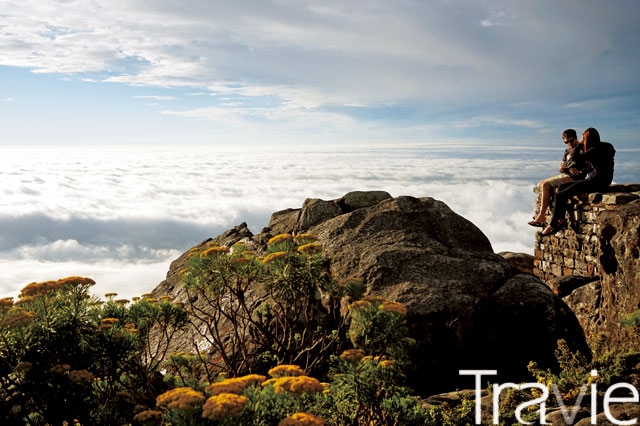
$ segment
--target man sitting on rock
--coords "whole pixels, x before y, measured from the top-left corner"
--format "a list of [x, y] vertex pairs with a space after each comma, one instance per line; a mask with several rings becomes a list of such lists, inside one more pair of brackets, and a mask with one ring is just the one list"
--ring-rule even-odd
[[545, 218], [547, 209], [549, 205], [553, 190], [557, 189], [561, 185], [574, 182], [574, 180], [579, 178], [581, 173], [578, 164], [573, 160], [574, 152], [580, 152], [581, 148], [575, 129], [566, 129], [562, 134], [562, 138], [567, 147], [564, 152], [563, 159], [560, 163], [559, 170], [561, 174], [550, 177], [540, 181], [537, 186], [541, 189], [541, 196], [540, 209], [537, 215], [528, 224], [535, 227], [542, 227], [546, 226]]
[[573, 160], [579, 163], [584, 163], [586, 166], [584, 178], [560, 187], [555, 199], [552, 217], [548, 226], [541, 232], [542, 236], [552, 235], [556, 233], [567, 225], [566, 213], [568, 200], [575, 195], [603, 191], [610, 185], [613, 179], [615, 148], [609, 143], [601, 141], [598, 131], [594, 128], [587, 128], [581, 138], [582, 152], [574, 154]]

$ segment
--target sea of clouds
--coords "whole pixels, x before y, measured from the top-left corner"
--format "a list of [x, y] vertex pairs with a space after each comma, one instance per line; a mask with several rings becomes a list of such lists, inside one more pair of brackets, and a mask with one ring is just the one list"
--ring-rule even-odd
[[[386, 190], [393, 196], [435, 197], [475, 224], [487, 235], [495, 251], [533, 252], [534, 229], [527, 225], [533, 213], [534, 195], [531, 189], [537, 181], [556, 172], [562, 147], [493, 146], [480, 144], [407, 144], [392, 147], [377, 145], [333, 146], [50, 146], [1, 146], [0, 204], [0, 297], [14, 296], [28, 283], [78, 275], [92, 277], [97, 283], [93, 290], [97, 296], [114, 291], [122, 297], [130, 297], [149, 292], [165, 277], [171, 261], [196, 244], [245, 221], [255, 234], [267, 225], [272, 212], [288, 208], [299, 208], [306, 198], [336, 199], [353, 190]], [[618, 150], [616, 158], [616, 183], [640, 182], [638, 149]]]

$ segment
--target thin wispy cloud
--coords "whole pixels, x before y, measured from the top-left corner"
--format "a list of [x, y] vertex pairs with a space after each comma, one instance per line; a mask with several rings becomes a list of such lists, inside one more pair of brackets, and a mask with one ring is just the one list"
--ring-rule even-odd
[[[504, 123], [534, 123], [533, 132], [566, 127], [562, 122], [598, 120], [596, 111], [577, 117], [575, 106], [589, 100], [637, 90], [640, 86], [639, 67], [640, 30], [635, 22], [640, 6], [637, 2], [587, 0], [579, 3], [546, 0], [514, 3], [501, 0], [474, 1], [407, 1], [400, 4], [374, 0], [364, 4], [347, 1], [278, 2], [253, 0], [233, 2], [194, 0], [176, 5], [154, 1], [122, 2], [28, 0], [4, 2], [0, 25], [0, 65], [28, 69], [41, 74], [55, 73], [81, 79], [140, 88], [162, 88], [174, 90], [172, 96], [158, 95], [157, 101], [180, 97], [182, 104], [171, 110], [172, 115], [218, 121], [221, 117], [237, 124], [247, 116], [277, 121], [286, 116], [295, 130], [297, 118], [326, 129], [338, 114], [353, 119], [343, 107], [357, 105], [368, 112], [366, 118], [358, 117], [346, 137], [362, 132], [372, 136], [370, 121], [402, 131], [407, 127], [417, 132], [424, 125], [445, 125], [436, 136], [491, 138], [492, 127], [473, 126], [475, 133], [462, 133], [467, 127], [456, 126], [453, 135], [447, 134], [446, 125], [469, 121], [488, 110], [499, 110]], [[231, 94], [252, 99], [240, 111], [229, 105], [188, 104], [194, 93]], [[306, 108], [306, 114], [290, 115], [292, 108]], [[532, 106], [514, 110], [507, 106], [517, 104]], [[388, 119], [403, 114], [405, 122]], [[636, 102], [624, 106], [639, 111]], [[135, 95], [141, 99], [155, 95]]]

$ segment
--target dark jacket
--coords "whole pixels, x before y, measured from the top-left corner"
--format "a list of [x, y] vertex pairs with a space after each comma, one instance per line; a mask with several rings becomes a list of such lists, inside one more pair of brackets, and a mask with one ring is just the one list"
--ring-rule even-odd
[[575, 148], [567, 147], [564, 152], [563, 159], [563, 166], [561, 170], [562, 173], [567, 174], [571, 176], [569, 169], [574, 168], [581, 170], [584, 168], [584, 164], [579, 164], [576, 160], [576, 155], [582, 152], [582, 145], [578, 144]]
[[600, 186], [606, 187], [610, 185], [613, 179], [614, 169], [614, 162], [615, 150], [612, 144], [605, 142], [601, 142], [583, 152], [574, 154], [574, 160], [580, 163], [584, 163], [586, 166], [585, 173], [586, 171], [585, 180], [592, 180]]

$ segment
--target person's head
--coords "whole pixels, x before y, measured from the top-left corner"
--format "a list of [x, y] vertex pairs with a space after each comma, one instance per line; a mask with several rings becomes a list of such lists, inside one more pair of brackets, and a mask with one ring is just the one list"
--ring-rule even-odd
[[567, 129], [563, 131], [562, 136], [564, 143], [568, 145], [573, 148], [578, 144], [577, 134], [575, 130], [573, 129]]
[[601, 142], [599, 132], [594, 128], [590, 127], [583, 132], [582, 138], [581, 142], [584, 144], [584, 148], [587, 149], [595, 146]]

